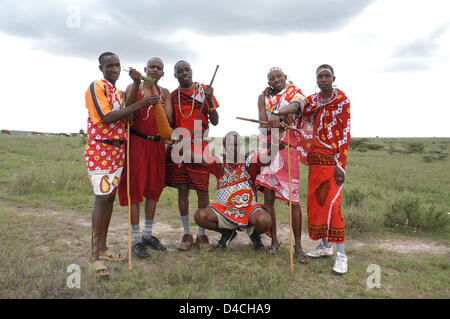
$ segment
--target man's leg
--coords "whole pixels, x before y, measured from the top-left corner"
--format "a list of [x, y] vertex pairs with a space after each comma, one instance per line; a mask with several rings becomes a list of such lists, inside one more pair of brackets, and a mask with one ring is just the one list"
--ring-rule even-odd
[[250, 237], [253, 245], [253, 249], [257, 251], [264, 251], [264, 246], [261, 240], [260, 234], [267, 232], [272, 226], [272, 220], [270, 214], [266, 210], [262, 209], [257, 209], [252, 214], [249, 219], [249, 226], [253, 226], [254, 230]]
[[142, 242], [140, 231], [139, 217], [140, 213], [140, 203], [134, 203], [136, 204], [131, 204], [131, 221], [132, 235], [133, 241], [132, 243], [133, 251], [137, 257], [141, 258], [141, 259], [145, 258], [149, 258], [150, 256]]
[[142, 239], [143, 244], [150, 246], [150, 248], [157, 250], [164, 251], [167, 249], [156, 237], [152, 236], [152, 229], [156, 208], [157, 202], [154, 200], [146, 197], [145, 202], [145, 224]]
[[193, 239], [192, 235], [190, 231], [189, 220], [189, 189], [188, 184], [180, 184], [178, 187], [178, 205], [180, 213], [180, 217], [183, 225], [184, 233], [182, 240], [178, 248], [179, 250], [188, 251], [192, 249], [193, 243]]
[[199, 208], [195, 214], [194, 219], [196, 223], [199, 227], [202, 227], [211, 230], [218, 231], [218, 220], [217, 216], [211, 208], [207, 207], [203, 208]]
[[272, 219], [269, 213], [265, 210], [261, 209], [256, 209], [250, 217], [249, 220], [249, 226], [253, 226], [254, 228], [254, 232], [257, 234], [261, 234], [266, 232], [271, 229], [272, 225]]
[[221, 238], [214, 248], [226, 248], [227, 246], [237, 235], [236, 230], [226, 229], [220, 229], [218, 225], [218, 218], [216, 214], [212, 208], [207, 207], [198, 209], [194, 216], [195, 221], [199, 227], [205, 228], [211, 230], [221, 233]]
[[274, 206], [275, 200], [275, 193], [272, 189], [264, 188], [264, 207], [265, 209], [269, 214], [271, 218], [271, 226], [270, 230], [271, 236], [271, 247], [270, 249], [274, 252], [278, 251], [279, 245], [280, 245], [277, 237], [276, 218]]
[[[195, 244], [200, 248], [198, 249], [207, 250], [212, 250], [212, 246], [210, 245], [208, 237], [206, 236], [204, 227], [203, 227], [199, 225], [197, 236]], [[208, 191], [197, 190], [198, 205], [198, 209], [206, 208], [209, 204], [209, 195]]]
[[304, 252], [302, 248], [301, 241], [302, 216], [301, 208], [300, 205], [292, 205], [292, 225], [295, 244], [294, 247], [295, 256], [296, 260], [300, 263], [306, 263], [309, 261], [306, 254]]
[[106, 241], [107, 233], [114, 203], [115, 195], [110, 196], [95, 196], [93, 211], [92, 216], [92, 253], [94, 260], [98, 260], [101, 253], [107, 250]]

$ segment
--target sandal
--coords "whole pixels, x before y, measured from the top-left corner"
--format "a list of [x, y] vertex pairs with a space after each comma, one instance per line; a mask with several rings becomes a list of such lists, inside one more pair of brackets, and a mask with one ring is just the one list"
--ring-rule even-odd
[[95, 272], [96, 276], [103, 277], [107, 277], [110, 275], [107, 268], [106, 267], [103, 263], [103, 262], [99, 260], [95, 260], [92, 264], [91, 267], [94, 272]]
[[117, 261], [122, 261], [126, 258], [119, 253], [116, 253], [108, 249], [109, 250], [104, 251], [99, 257], [100, 260]]
[[275, 255], [277, 254], [281, 245], [281, 242], [279, 242], [278, 245], [272, 245], [265, 251], [270, 254]]
[[304, 253], [303, 250], [296, 252], [294, 254], [295, 259], [300, 263], [303, 264], [307, 264], [309, 261], [309, 259], [305, 253]]

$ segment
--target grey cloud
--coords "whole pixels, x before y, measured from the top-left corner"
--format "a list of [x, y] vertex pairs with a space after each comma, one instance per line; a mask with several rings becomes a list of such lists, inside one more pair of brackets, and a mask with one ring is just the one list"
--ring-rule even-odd
[[[53, 1], [49, 0], [35, 1], [21, 1], [1, 0], [0, 5], [0, 31], [10, 35], [31, 39], [35, 48], [59, 55], [93, 58], [103, 51], [109, 50], [125, 55], [131, 60], [141, 60], [143, 54], [147, 54], [164, 56], [165, 60], [173, 62], [179, 57], [195, 58], [195, 53], [187, 49], [187, 42], [174, 43], [163, 39], [179, 30], [186, 29], [199, 34], [210, 36], [227, 36], [245, 34], [258, 34], [283, 35], [292, 32], [321, 32], [334, 31], [341, 28], [362, 12], [374, 0], [347, 0], [335, 1], [331, 0], [281, 1], [254, 0], [228, 1], [209, 1], [205, 0], [189, 1], [183, 0], [149, 1], [121, 1], [117, 0], [103, 1]], [[72, 5], [80, 9], [80, 28], [71, 29], [67, 25]]]
[[447, 31], [450, 25], [447, 23], [436, 28], [429, 33], [428, 36], [403, 44], [393, 50], [390, 63], [385, 67], [383, 71], [390, 72], [417, 72], [430, 70], [431, 66], [429, 60], [436, 54], [439, 49], [438, 39]]
[[440, 26], [429, 33], [427, 37], [417, 39], [411, 42], [402, 45], [396, 48], [391, 56], [398, 57], [404, 57], [408, 58], [410, 57], [414, 58], [421, 57], [427, 57], [432, 56], [438, 47], [437, 40], [449, 29], [449, 24], [445, 24]]

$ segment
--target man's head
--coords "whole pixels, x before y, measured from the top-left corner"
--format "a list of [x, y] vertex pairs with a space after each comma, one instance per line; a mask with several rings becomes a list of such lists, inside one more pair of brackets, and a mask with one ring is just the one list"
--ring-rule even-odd
[[192, 78], [192, 70], [190, 64], [187, 62], [182, 60], [178, 62], [177, 62], [174, 67], [174, 75], [177, 79], [179, 83], [182, 88], [189, 88], [191, 87], [193, 83]]
[[239, 150], [242, 143], [242, 140], [238, 132], [234, 131], [229, 131], [225, 136], [223, 140], [223, 144], [228, 159], [233, 159], [232, 161], [236, 163], [238, 160]]
[[281, 91], [286, 85], [287, 77], [284, 73], [281, 68], [275, 67], [274, 67], [270, 69], [267, 75], [268, 81], [269, 86], [273, 88], [276, 91]]
[[164, 73], [164, 65], [163, 61], [159, 58], [155, 57], [150, 59], [147, 63], [146, 67], [144, 69], [146, 75], [151, 77], [157, 82], [163, 77]]
[[113, 84], [117, 81], [120, 75], [120, 73], [121, 67], [119, 58], [116, 54], [109, 52], [105, 52], [100, 55], [98, 59], [99, 63], [99, 68], [100, 70], [103, 74], [104, 79], [105, 79]]
[[323, 91], [331, 91], [332, 89], [333, 82], [335, 81], [334, 71], [333, 69], [330, 65], [326, 64], [322, 64], [317, 68], [316, 73], [316, 78], [318, 87]]

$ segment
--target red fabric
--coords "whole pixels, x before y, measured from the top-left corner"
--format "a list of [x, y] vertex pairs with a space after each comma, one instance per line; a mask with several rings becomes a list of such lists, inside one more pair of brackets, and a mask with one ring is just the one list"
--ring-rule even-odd
[[[193, 88], [185, 90], [179, 87], [171, 93], [174, 121], [174, 129], [179, 128], [186, 128], [190, 133], [193, 130], [195, 121], [205, 98], [204, 89], [206, 85], [194, 83]], [[166, 186], [177, 187], [181, 184], [188, 184], [190, 189], [209, 191], [209, 176], [208, 169], [199, 164], [189, 163], [187, 164], [183, 162], [179, 168], [179, 164], [174, 163], [171, 157], [172, 149], [170, 146], [166, 151], [166, 167], [165, 182]], [[209, 115], [208, 110], [211, 105], [206, 101], [199, 119], [202, 121], [202, 135], [209, 127]], [[202, 140], [202, 156], [206, 149], [208, 145], [207, 141]], [[214, 107], [218, 108], [219, 104], [213, 95]], [[190, 150], [195, 151], [193, 142]], [[194, 107], [191, 106], [194, 100]], [[200, 136], [194, 136], [195, 139]]]
[[[222, 165], [219, 161], [217, 156], [210, 156], [208, 160], [209, 164], [208, 165], [208, 170], [210, 174], [214, 175], [217, 179], [221, 178], [223, 173], [222, 170]], [[250, 176], [252, 184], [255, 185], [257, 175], [260, 173], [261, 169], [260, 159], [257, 155], [250, 164], [246, 169]], [[241, 169], [244, 163], [227, 163], [231, 168], [237, 170]]]
[[[191, 89], [186, 90], [182, 88], [175, 89], [171, 94], [173, 109], [175, 128], [181, 127], [186, 128], [192, 133], [194, 123], [200, 110], [202, 103], [205, 98], [204, 89], [206, 85], [195, 83]], [[208, 123], [209, 115], [208, 110], [210, 106], [207, 100], [206, 101], [199, 119], [202, 121], [202, 134], [209, 126], [209, 121]], [[189, 115], [191, 111], [194, 91], [195, 91], [195, 98], [194, 107], [191, 114], [188, 118], [182, 117]], [[218, 109], [219, 105], [214, 95], [213, 94], [214, 107]], [[180, 97], [180, 101], [178, 101], [178, 94]], [[180, 113], [180, 107], [182, 113]]]
[[168, 186], [177, 188], [181, 184], [188, 184], [189, 189], [192, 189], [204, 191], [209, 191], [209, 176], [208, 169], [200, 164], [190, 163], [182, 163], [179, 168], [179, 164], [173, 162], [171, 158], [171, 148], [168, 148], [166, 152], [166, 164], [165, 181], [165, 185]]
[[300, 123], [300, 146], [299, 148], [301, 152], [299, 160], [305, 163], [306, 153], [310, 153], [333, 154], [336, 165], [345, 171], [346, 162], [351, 139], [350, 130], [350, 102], [345, 93], [338, 89], [334, 89], [333, 94], [328, 101], [320, 101], [320, 97], [319, 93], [311, 95], [306, 99], [306, 103]]
[[343, 243], [345, 238], [345, 225], [340, 206], [342, 197], [342, 187], [337, 187], [333, 174], [336, 166], [314, 165], [309, 166], [307, 205], [308, 228], [310, 239], [315, 240], [324, 238], [328, 238], [328, 242]]
[[[130, 166], [130, 189], [131, 205], [142, 202], [144, 196], [157, 202], [164, 187], [165, 165], [165, 145], [161, 142], [148, 141], [140, 137], [130, 133], [130, 152], [129, 156]], [[156, 136], [158, 133], [155, 121], [153, 107], [149, 109], [145, 107], [140, 109], [134, 113], [133, 129], [147, 136]], [[118, 193], [121, 206], [127, 206], [128, 202], [126, 185], [127, 173], [127, 165], [125, 162], [121, 180], [120, 180]], [[138, 100], [143, 99], [143, 95], [140, 91], [138, 95]], [[164, 104], [164, 97], [160, 94], [161, 99]]]
[[217, 178], [217, 204], [211, 204], [210, 206], [223, 216], [225, 219], [239, 227], [248, 227], [249, 218], [256, 209], [262, 208], [262, 206], [256, 202], [256, 198], [255, 183], [256, 177], [260, 170], [260, 159], [255, 153], [246, 155], [244, 163], [226, 163], [225, 156], [213, 156], [214, 163], [208, 164], [208, 171]]
[[249, 219], [253, 212], [258, 209], [263, 209], [262, 205], [258, 203], [250, 206], [246, 208], [245, 212], [241, 211], [239, 212], [243, 215], [231, 214], [232, 215], [227, 214], [227, 210], [229, 209], [229, 205], [222, 205], [217, 203], [213, 203], [208, 206], [214, 209], [214, 210], [220, 214], [228, 221], [237, 226], [236, 227], [236, 228], [241, 227], [245, 228], [249, 226]]

